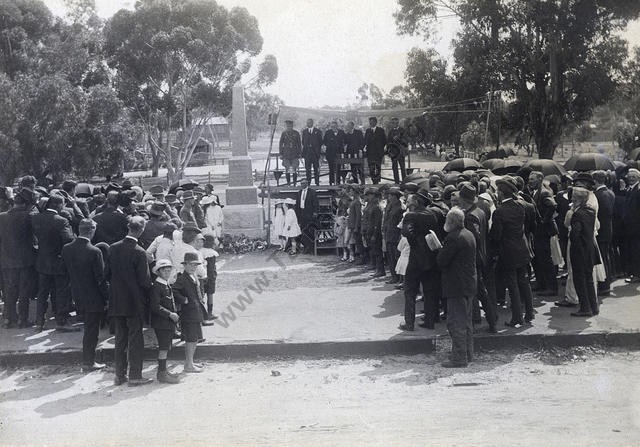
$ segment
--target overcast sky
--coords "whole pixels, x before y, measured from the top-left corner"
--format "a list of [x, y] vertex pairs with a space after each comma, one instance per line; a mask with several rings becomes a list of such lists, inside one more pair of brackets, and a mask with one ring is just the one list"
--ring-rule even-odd
[[[258, 19], [260, 30], [264, 40], [263, 54], [274, 54], [278, 60], [279, 72], [278, 81], [267, 90], [280, 96], [287, 105], [304, 107], [329, 105], [342, 106], [355, 102], [358, 87], [364, 82], [373, 83], [387, 91], [394, 86], [403, 83], [406, 64], [406, 53], [414, 46], [427, 47], [426, 43], [420, 38], [397, 35], [393, 16], [397, 3], [391, 0], [218, 0], [227, 7], [244, 6]], [[450, 43], [458, 27], [455, 18], [442, 19], [439, 40], [433, 43], [437, 51], [447, 57], [451, 54]], [[133, 8], [134, 0], [96, 0], [99, 16], [109, 17], [121, 8]], [[640, 22], [633, 22], [624, 35], [633, 45], [640, 45]], [[44, 0], [48, 7], [56, 14], [64, 15], [63, 0]]]

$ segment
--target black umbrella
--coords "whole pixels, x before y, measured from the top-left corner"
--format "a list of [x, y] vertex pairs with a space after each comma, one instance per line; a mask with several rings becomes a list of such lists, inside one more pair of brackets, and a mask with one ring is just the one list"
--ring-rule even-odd
[[467, 170], [474, 170], [482, 167], [482, 165], [477, 161], [473, 159], [469, 158], [459, 158], [451, 161], [446, 164], [443, 170], [447, 172], [454, 171], [459, 171], [461, 172]]
[[176, 182], [174, 183], [170, 186], [169, 191], [170, 194], [175, 194], [177, 189], [181, 188], [184, 190], [191, 190], [195, 188], [195, 187], [200, 185], [197, 181], [188, 179], [183, 179]]
[[531, 159], [524, 164], [523, 168], [527, 168], [532, 171], [540, 171], [544, 176], [551, 175], [557, 175], [561, 176], [567, 173], [566, 169], [557, 162], [553, 160], [547, 159]]
[[571, 157], [564, 165], [565, 169], [575, 171], [581, 172], [599, 170], [604, 170], [606, 171], [615, 169], [613, 162], [605, 155], [597, 153], [583, 153]]
[[494, 174], [499, 175], [503, 175], [515, 173], [522, 167], [522, 162], [512, 159], [490, 159], [482, 163], [484, 167], [491, 170]]

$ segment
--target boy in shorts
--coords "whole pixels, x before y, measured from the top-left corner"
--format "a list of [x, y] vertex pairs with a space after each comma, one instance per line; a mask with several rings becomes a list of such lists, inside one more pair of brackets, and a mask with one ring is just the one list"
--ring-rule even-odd
[[150, 320], [151, 326], [155, 332], [158, 343], [158, 365], [157, 380], [162, 383], [175, 384], [180, 382], [178, 376], [167, 371], [167, 360], [168, 352], [171, 348], [173, 335], [180, 317], [176, 312], [176, 305], [173, 296], [172, 289], [168, 284], [168, 280], [171, 275], [173, 267], [171, 261], [164, 259], [159, 259], [152, 271], [157, 277], [152, 286], [150, 293], [150, 305], [151, 313]]

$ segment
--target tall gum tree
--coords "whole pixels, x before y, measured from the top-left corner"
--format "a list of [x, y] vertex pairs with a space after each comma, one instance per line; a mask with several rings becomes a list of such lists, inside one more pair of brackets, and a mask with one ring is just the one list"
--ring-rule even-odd
[[[121, 98], [131, 110], [132, 116], [144, 126], [152, 156], [152, 175], [157, 177], [160, 161], [165, 162], [170, 180], [180, 179], [204, 130], [203, 124], [214, 115], [227, 115], [231, 109], [231, 87], [251, 70], [251, 60], [261, 52], [263, 42], [256, 19], [244, 8], [236, 7], [229, 10], [212, 0], [142, 0], [137, 2], [134, 11], [120, 10], [108, 22], [105, 29], [105, 47], [109, 65], [116, 73], [116, 84]], [[259, 74], [254, 77], [254, 83], [269, 84], [277, 77], [277, 64], [274, 56], [267, 56], [259, 68]]]
[[522, 119], [532, 130], [540, 158], [552, 158], [567, 123], [578, 123], [590, 117], [595, 106], [605, 103], [612, 95], [620, 78], [627, 53], [626, 42], [617, 34], [640, 15], [640, 2], [636, 0], [398, 0], [399, 7], [395, 14], [398, 31], [403, 34], [430, 36], [437, 31], [438, 16], [455, 14], [460, 20], [461, 30], [454, 41], [455, 68], [470, 65], [469, 58], [473, 57], [473, 71], [493, 90], [501, 90], [511, 96], [525, 115]]

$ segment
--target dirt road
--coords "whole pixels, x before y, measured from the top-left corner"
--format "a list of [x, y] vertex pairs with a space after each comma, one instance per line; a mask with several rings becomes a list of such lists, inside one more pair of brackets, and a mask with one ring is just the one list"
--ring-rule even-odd
[[[0, 377], [0, 445], [98, 446], [105, 445], [404, 445], [450, 445], [621, 446], [640, 445], [640, 353], [609, 353], [576, 351], [559, 355], [521, 354], [484, 354], [466, 370], [447, 370], [438, 366], [443, 357], [385, 357], [377, 359], [324, 360], [236, 363], [208, 363], [204, 374], [185, 376], [181, 385], [166, 386], [155, 383], [141, 388], [113, 387], [111, 372], [83, 375], [74, 367], [4, 371]], [[149, 363], [144, 374], [155, 375], [155, 365]]]

